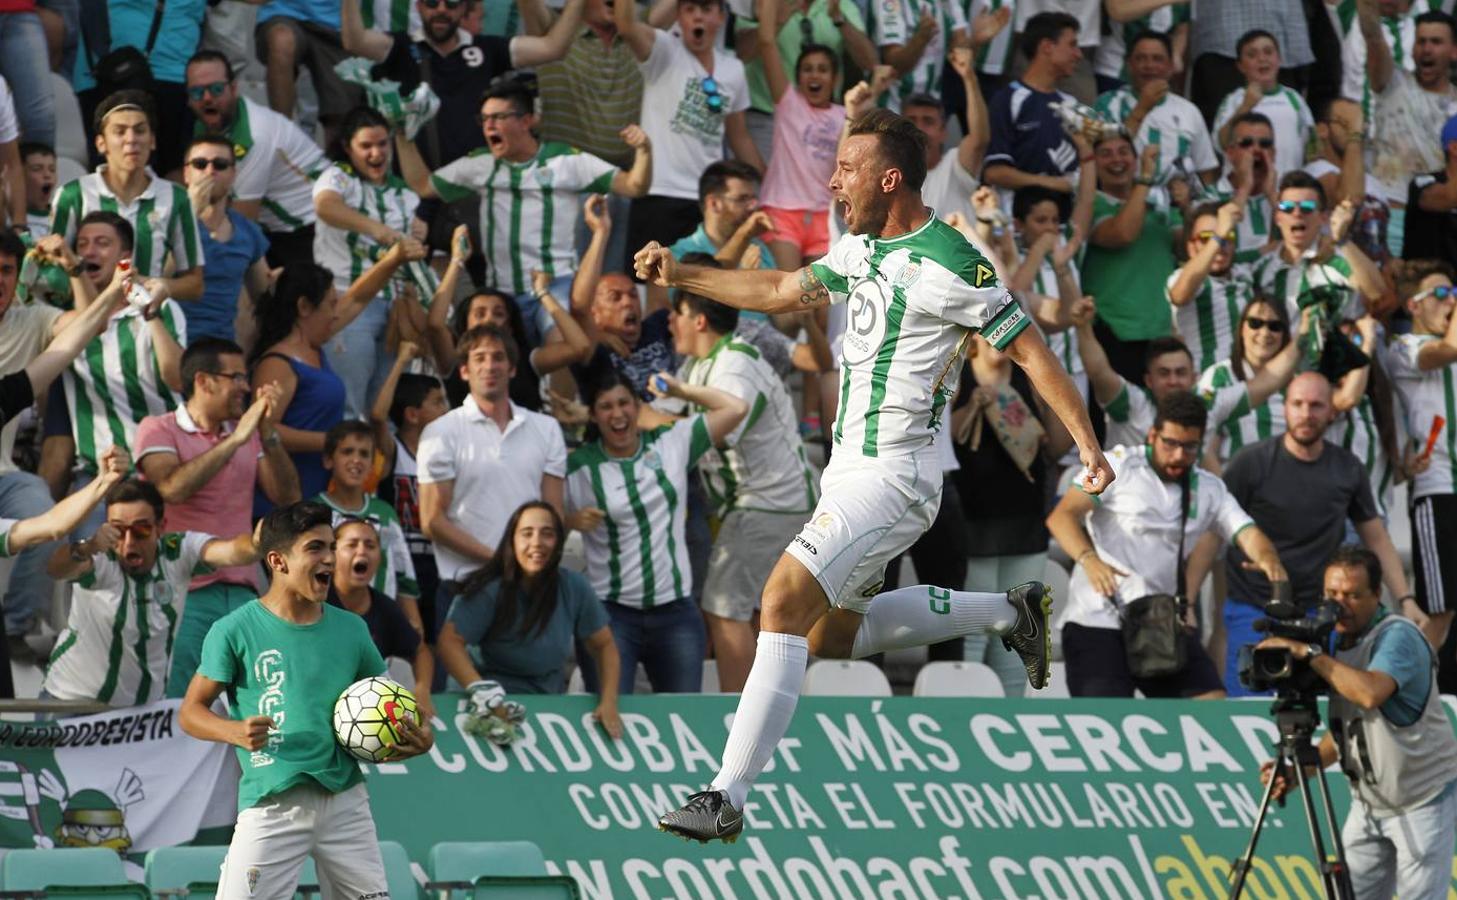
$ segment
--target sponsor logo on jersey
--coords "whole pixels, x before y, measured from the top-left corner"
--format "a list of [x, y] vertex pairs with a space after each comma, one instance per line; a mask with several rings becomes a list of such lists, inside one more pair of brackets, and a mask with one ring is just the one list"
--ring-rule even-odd
[[851, 287], [848, 298], [848, 320], [842, 346], [842, 356], [845, 363], [852, 366], [868, 362], [877, 354], [883, 341], [887, 329], [886, 317], [887, 305], [884, 290], [876, 280], [866, 279], [858, 282]]

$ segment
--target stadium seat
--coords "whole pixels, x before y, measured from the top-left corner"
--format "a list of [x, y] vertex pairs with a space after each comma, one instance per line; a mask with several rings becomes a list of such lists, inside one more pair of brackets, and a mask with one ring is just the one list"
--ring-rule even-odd
[[[543, 854], [536, 844], [526, 841], [500, 841], [496, 842], [443, 842], [432, 846], [429, 857], [429, 872], [431, 880], [426, 886], [427, 890], [440, 892], [440, 897], [448, 900], [452, 895], [463, 896], [476, 890], [477, 883], [487, 879], [485, 896], [514, 897], [523, 894], [507, 892], [490, 893], [493, 886], [512, 884], [523, 891], [537, 879], [548, 877]], [[561, 894], [530, 894], [534, 897], [566, 896]]]
[[299, 878], [296, 890], [296, 897], [308, 900], [321, 894], [315, 861], [312, 856], [305, 858], [304, 865], [300, 872]]
[[0, 891], [37, 891], [54, 886], [69, 886], [90, 887], [124, 885], [129, 882], [120, 857], [114, 850], [102, 848], [67, 848], [63, 849], [20, 849], [9, 851], [0, 861]]
[[147, 853], [144, 866], [145, 884], [155, 897], [184, 897], [191, 893], [205, 894], [204, 886], [212, 886], [214, 893], [220, 877], [220, 868], [227, 851], [226, 846], [181, 846], [157, 848]]
[[707, 659], [703, 661], [702, 678], [702, 686], [701, 693], [708, 694], [718, 694], [723, 693], [720, 687], [717, 661], [713, 659]]
[[987, 664], [976, 662], [937, 661], [928, 663], [921, 668], [916, 677], [912, 694], [917, 697], [1005, 697], [1005, 690], [997, 673]]
[[806, 696], [847, 696], [888, 697], [892, 695], [890, 683], [884, 673], [877, 666], [862, 660], [819, 660], [810, 665], [806, 673], [802, 693]]
[[397, 683], [408, 688], [413, 688], [415, 681], [413, 663], [409, 660], [394, 656], [387, 658], [388, 677]]
[[515, 877], [482, 877], [475, 882], [472, 896], [473, 900], [577, 900], [580, 895], [576, 880], [567, 875]]
[[403, 846], [393, 841], [380, 841], [379, 846], [386, 873], [387, 881], [391, 900], [419, 900], [419, 886], [415, 879], [410, 860]]

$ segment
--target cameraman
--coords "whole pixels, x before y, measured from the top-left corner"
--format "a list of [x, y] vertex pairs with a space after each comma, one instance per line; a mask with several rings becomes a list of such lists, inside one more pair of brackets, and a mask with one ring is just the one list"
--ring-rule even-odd
[[[1278, 637], [1264, 639], [1259, 648], [1286, 648], [1329, 684], [1332, 694], [1328, 711], [1330, 727], [1318, 747], [1322, 767], [1339, 760], [1351, 783], [1354, 800], [1342, 833], [1356, 898], [1446, 897], [1457, 830], [1457, 742], [1435, 685], [1436, 657], [1416, 623], [1389, 612], [1379, 604], [1382, 568], [1377, 556], [1365, 548], [1349, 546], [1338, 549], [1324, 570], [1324, 596], [1341, 607], [1336, 629], [1339, 639], [1335, 655], [1327, 655], [1319, 646]], [[1285, 776], [1277, 775], [1275, 797], [1282, 797], [1290, 785]], [[1269, 782], [1274, 763], [1262, 765], [1262, 780]]]
[[[1183, 636], [1187, 663], [1179, 673], [1160, 678], [1134, 678], [1128, 666], [1119, 610], [1124, 603], [1152, 594], [1196, 595], [1199, 585], [1175, 583], [1181, 532], [1185, 558], [1206, 531], [1235, 542], [1273, 582], [1287, 579], [1273, 545], [1240, 507], [1217, 476], [1196, 467], [1207, 424], [1207, 408], [1197, 395], [1180, 389], [1166, 394], [1159, 401], [1144, 446], [1116, 448], [1108, 454], [1118, 478], [1097, 498], [1069, 489], [1047, 520], [1050, 532], [1076, 563], [1070, 585], [1062, 644], [1068, 671], [1068, 689], [1073, 696], [1132, 697], [1136, 688], [1148, 697], [1194, 697], [1209, 700], [1225, 696], [1219, 675], [1191, 626]], [[1185, 486], [1188, 490], [1187, 518], [1183, 516]]]

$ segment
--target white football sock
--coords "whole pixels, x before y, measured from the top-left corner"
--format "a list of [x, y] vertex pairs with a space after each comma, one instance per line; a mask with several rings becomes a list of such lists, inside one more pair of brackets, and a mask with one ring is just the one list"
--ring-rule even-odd
[[786, 733], [796, 705], [805, 675], [808, 656], [807, 637], [780, 633], [761, 632], [758, 637], [756, 654], [737, 709], [723, 754], [721, 771], [711, 784], [712, 789], [725, 791], [735, 807], [741, 810], [752, 783], [767, 764], [778, 743]]
[[925, 585], [916, 585], [879, 594], [873, 598], [855, 637], [851, 658], [858, 659], [886, 651], [932, 644], [952, 638], [984, 633], [1004, 634], [1016, 624], [1017, 611], [1008, 601], [1005, 593], [991, 593], [956, 591]]

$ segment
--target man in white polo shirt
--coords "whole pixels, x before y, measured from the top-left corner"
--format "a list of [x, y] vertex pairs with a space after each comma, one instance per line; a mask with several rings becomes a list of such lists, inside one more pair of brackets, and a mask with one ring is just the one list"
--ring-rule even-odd
[[421, 530], [433, 543], [441, 585], [431, 635], [443, 624], [459, 582], [493, 556], [511, 514], [526, 501], [544, 500], [562, 512], [567, 448], [555, 419], [520, 407], [509, 400], [509, 384], [519, 360], [519, 350], [510, 334], [488, 324], [468, 330], [460, 342], [461, 374], [469, 384], [470, 394], [461, 406], [430, 423], [421, 435], [417, 457]]

